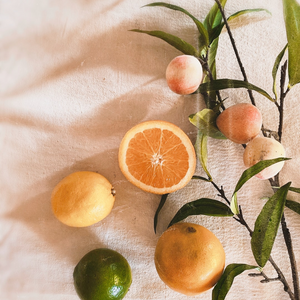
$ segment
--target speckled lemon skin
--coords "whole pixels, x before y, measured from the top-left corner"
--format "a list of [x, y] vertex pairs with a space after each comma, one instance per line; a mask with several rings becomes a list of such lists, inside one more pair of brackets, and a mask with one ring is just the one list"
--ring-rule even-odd
[[95, 172], [85, 171], [81, 171], [70, 174], [59, 182], [54, 189], [51, 196], [52, 211], [57, 219], [66, 225], [73, 227], [84, 227], [92, 225], [104, 219], [112, 210], [115, 200], [115, 192], [110, 182], [103, 176]]

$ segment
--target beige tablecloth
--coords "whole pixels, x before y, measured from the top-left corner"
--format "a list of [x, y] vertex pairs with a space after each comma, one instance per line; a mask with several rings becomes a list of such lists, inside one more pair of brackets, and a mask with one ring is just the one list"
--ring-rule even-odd
[[[169, 90], [164, 77], [166, 66], [179, 52], [161, 40], [129, 31], [134, 28], [149, 30], [158, 29], [178, 35], [190, 43], [196, 44], [197, 35], [194, 23], [186, 15], [163, 8], [140, 8], [150, 1], [114, 0], [8, 0], [0, 0], [0, 145], [1, 149], [0, 194], [0, 292], [2, 300], [78, 300], [74, 287], [72, 275], [74, 267], [82, 256], [96, 247], [108, 247], [118, 251], [126, 257], [132, 267], [133, 283], [125, 299], [132, 300], [189, 299], [171, 290], [158, 278], [153, 259], [156, 242], [177, 210], [185, 203], [201, 197], [218, 198], [217, 193], [209, 183], [194, 180], [186, 187], [170, 196], [159, 217], [157, 235], [153, 229], [153, 218], [161, 196], [145, 193], [129, 183], [119, 170], [117, 158], [119, 144], [126, 131], [134, 125], [145, 120], [158, 119], [170, 121], [181, 127], [194, 142], [196, 133], [195, 127], [188, 122], [188, 116], [204, 107], [203, 100], [196, 95], [180, 97]], [[262, 14], [259, 22], [250, 23], [245, 19], [232, 31], [250, 82], [272, 93], [272, 68], [276, 57], [286, 43], [281, 0], [250, 1], [228, 0], [226, 11], [228, 16], [239, 10], [260, 7], [268, 9], [273, 15], [269, 18]], [[109, 179], [117, 191], [115, 206], [111, 214], [104, 221], [87, 228], [70, 228], [57, 221], [51, 212], [50, 197], [52, 189], [66, 175], [79, 170], [97, 171]], [[226, 253], [226, 264], [235, 263], [256, 264], [250, 249], [250, 239], [246, 229], [232, 219], [195, 216], [186, 220], [207, 226], [221, 241]], [[243, 148], [228, 141], [218, 141], [209, 139], [209, 169], [216, 183], [223, 186], [227, 194], [231, 194], [244, 168], [242, 162]], [[295, 86], [286, 99], [283, 143], [292, 162], [286, 163], [281, 175], [282, 183], [292, 181], [293, 186], [300, 187], [299, 166], [299, 87]], [[279, 281], [261, 285], [260, 278], [250, 278], [246, 273], [236, 278], [227, 300], [267, 299], [278, 300], [289, 299]], [[251, 229], [264, 202], [261, 198], [272, 194], [269, 183], [252, 178], [239, 193], [239, 201]], [[221, 35], [217, 63], [219, 78], [242, 79], [227, 33]], [[262, 110], [265, 127], [277, 130], [277, 110], [275, 105], [259, 94], [254, 92], [258, 107]], [[175, 0], [170, 2], [182, 6], [203, 21], [214, 1], [210, 0], [186, 1]], [[291, 283], [288, 260], [280, 229], [272, 255]], [[300, 264], [300, 217], [287, 209], [286, 216], [294, 242], [296, 258]], [[249, 100], [246, 89], [222, 91], [222, 97], [230, 104]], [[211, 290], [194, 298], [211, 300]], [[268, 264], [265, 271], [271, 277], [276, 275]], [[196, 174], [204, 175], [200, 165]], [[297, 194], [290, 194], [289, 199], [297, 199]]]

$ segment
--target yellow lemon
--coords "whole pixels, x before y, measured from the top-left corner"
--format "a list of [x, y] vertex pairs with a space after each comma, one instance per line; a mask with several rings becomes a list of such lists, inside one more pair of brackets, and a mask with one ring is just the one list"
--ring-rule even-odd
[[83, 171], [70, 174], [59, 182], [52, 192], [51, 201], [53, 212], [57, 219], [68, 226], [77, 227], [85, 227], [96, 223], [105, 218], [111, 211], [113, 207], [115, 199], [115, 192], [110, 182], [103, 176], [95, 172]]

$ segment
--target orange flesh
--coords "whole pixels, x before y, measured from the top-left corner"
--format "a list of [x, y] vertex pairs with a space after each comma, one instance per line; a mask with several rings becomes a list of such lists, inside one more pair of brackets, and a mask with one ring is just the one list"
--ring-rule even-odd
[[171, 187], [179, 183], [186, 174], [189, 168], [189, 156], [187, 151], [180, 138], [170, 131], [165, 129], [154, 128], [152, 129], [147, 129], [140, 133], [137, 133], [130, 141], [126, 155], [126, 162], [129, 172], [138, 180], [145, 184], [158, 188]]

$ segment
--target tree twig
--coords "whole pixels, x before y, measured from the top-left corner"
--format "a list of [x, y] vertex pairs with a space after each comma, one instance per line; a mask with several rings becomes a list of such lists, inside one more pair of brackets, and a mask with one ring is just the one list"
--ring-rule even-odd
[[279, 112], [279, 116], [278, 135], [278, 141], [281, 142], [283, 131], [283, 121], [284, 105], [284, 101], [286, 96], [290, 89], [288, 87], [285, 93], [284, 89], [286, 76], [287, 66], [287, 62], [286, 60], [281, 69], [280, 89], [280, 102], [277, 106]]
[[[248, 82], [247, 76], [243, 65], [241, 59], [233, 36], [229, 25], [226, 18], [224, 10], [219, 0], [215, 0], [218, 6], [223, 18], [228, 34], [234, 51], [239, 65], [241, 71], [245, 82]], [[252, 92], [253, 91], [248, 89], [248, 93], [252, 104], [255, 105], [256, 105], [254, 97]]]
[[[276, 270], [280, 279], [284, 285], [284, 289], [289, 293], [291, 299], [300, 300], [299, 279], [297, 267], [292, 245], [292, 241], [290, 233], [288, 228], [286, 224], [284, 214], [283, 215], [281, 222], [282, 229], [290, 260], [292, 271], [293, 282], [294, 288], [294, 294], [293, 294], [282, 273], [272, 259], [269, 260], [273, 266]], [[284, 90], [286, 76], [287, 64], [287, 60], [281, 68], [280, 95], [280, 103], [275, 102], [279, 112], [278, 140], [280, 142], [282, 138], [283, 128], [283, 124], [284, 100], [286, 96], [290, 89], [289, 85], [285, 93]], [[224, 10], [219, 0], [215, 0], [218, 6], [223, 18], [230, 40], [238, 62], [240, 68], [244, 78], [244, 81], [248, 82], [247, 76], [237, 49], [236, 44], [226, 18]], [[279, 175], [273, 180], [269, 180], [272, 186], [279, 186]], [[248, 90], [249, 96], [252, 104], [256, 106], [255, 101], [251, 90]], [[235, 219], [245, 226], [243, 216], [242, 214]], [[265, 137], [267, 133], [263, 125], [262, 127], [262, 131]], [[251, 236], [250, 227], [247, 228]]]
[[297, 266], [292, 243], [291, 235], [286, 223], [284, 213], [281, 220], [281, 223], [283, 234], [287, 248], [289, 255], [291, 265], [293, 282], [295, 299], [298, 300], [300, 299], [299, 294], [299, 278]]
[[[268, 260], [271, 264], [277, 273], [278, 277], [278, 279], [283, 285], [284, 286], [284, 290], [289, 294], [291, 300], [298, 300], [300, 299], [296, 298], [291, 289], [284, 275], [281, 270], [275, 262], [271, 256], [270, 256]], [[241, 206], [239, 206], [239, 214], [234, 217], [234, 219], [245, 227], [249, 233], [250, 236], [252, 236], [253, 232], [248, 224], [244, 218]], [[224, 191], [223, 187], [219, 187], [215, 182], [211, 181], [215, 189], [219, 192], [218, 196], [220, 197], [228, 203], [230, 204], [230, 202], [227, 197]], [[264, 282], [267, 283], [267, 282], [268, 281]]]
[[[294, 296], [296, 300], [300, 300], [299, 275], [293, 247], [291, 235], [286, 223], [285, 217], [284, 213], [281, 220], [281, 226], [283, 234], [289, 257], [292, 273], [293, 284], [294, 290]], [[285, 85], [287, 66], [287, 60], [281, 67], [280, 90], [280, 103], [277, 105], [279, 113], [278, 137], [278, 141], [281, 142], [283, 131], [283, 124], [284, 120], [283, 116], [284, 110], [284, 101], [289, 90], [289, 86], [284, 92]], [[279, 174], [277, 174], [272, 182], [270, 181], [272, 187], [276, 187], [280, 186]]]

